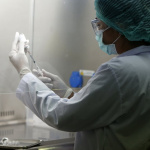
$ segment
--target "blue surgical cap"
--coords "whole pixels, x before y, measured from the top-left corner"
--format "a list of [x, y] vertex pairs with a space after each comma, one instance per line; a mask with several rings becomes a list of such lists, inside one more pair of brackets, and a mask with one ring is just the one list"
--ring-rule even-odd
[[130, 41], [143, 41], [150, 42], [150, 0], [95, 0], [95, 4], [96, 16], [109, 26], [113, 28], [123, 35]]

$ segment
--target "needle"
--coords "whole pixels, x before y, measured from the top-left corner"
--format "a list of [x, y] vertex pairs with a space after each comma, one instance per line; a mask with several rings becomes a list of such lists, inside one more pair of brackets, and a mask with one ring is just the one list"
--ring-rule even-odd
[[35, 60], [31, 54], [29, 50], [26, 51], [29, 53], [30, 57], [35, 65], [37, 70], [39, 74], [39, 75], [43, 76], [43, 73], [39, 66], [37, 64]]

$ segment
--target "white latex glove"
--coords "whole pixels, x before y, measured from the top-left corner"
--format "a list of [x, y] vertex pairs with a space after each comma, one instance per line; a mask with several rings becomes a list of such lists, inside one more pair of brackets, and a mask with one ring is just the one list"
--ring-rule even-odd
[[66, 85], [63, 80], [58, 77], [58, 76], [48, 72], [43, 69], [42, 68], [43, 76], [41, 76], [39, 75], [37, 70], [33, 69], [33, 73], [46, 85], [47, 85], [47, 87], [54, 91], [56, 94], [62, 98], [67, 98], [72, 94], [73, 90]]
[[31, 72], [29, 68], [28, 60], [25, 53], [24, 48], [27, 42], [26, 38], [25, 38], [24, 34], [20, 34], [20, 36], [18, 32], [16, 32], [15, 38], [13, 43], [12, 45], [12, 49], [9, 54], [9, 58], [11, 62], [16, 69], [20, 75], [20, 77], [22, 77], [26, 74], [30, 72]]

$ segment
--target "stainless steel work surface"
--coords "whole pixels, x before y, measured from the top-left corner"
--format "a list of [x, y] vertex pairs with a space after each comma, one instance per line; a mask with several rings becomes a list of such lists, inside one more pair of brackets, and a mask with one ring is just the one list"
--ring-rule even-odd
[[42, 142], [40, 147], [32, 148], [33, 149], [38, 149], [41, 147], [43, 149], [49, 150], [46, 148], [56, 148], [53, 150], [73, 150], [73, 146], [75, 133], [69, 132], [60, 131], [51, 127], [44, 128], [40, 127], [36, 127], [31, 125], [21, 124], [16, 124], [18, 125], [13, 125], [1, 126], [0, 129], [0, 139], [3, 139], [1, 138], [6, 137], [13, 140], [14, 139], [31, 139], [36, 140], [40, 140], [44, 141]]
[[58, 140], [50, 141], [45, 141], [41, 143], [41, 146], [30, 148], [30, 150], [73, 150], [74, 148], [74, 138], [69, 138], [67, 139]]

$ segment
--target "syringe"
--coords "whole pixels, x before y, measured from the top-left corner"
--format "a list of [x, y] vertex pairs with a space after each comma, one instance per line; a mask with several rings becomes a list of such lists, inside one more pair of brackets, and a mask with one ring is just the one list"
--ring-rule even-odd
[[31, 54], [29, 50], [26, 51], [29, 53], [30, 57], [35, 65], [39, 75], [42, 76], [43, 76], [43, 72], [42, 71], [37, 64], [35, 60]]
[[[30, 57], [35, 65], [39, 75], [42, 76], [43, 76], [43, 72], [42, 71], [37, 64], [35, 60], [28, 49], [29, 49], [29, 46], [27, 44], [25, 47], [26, 52], [28, 52], [30, 56]], [[50, 90], [57, 91], [62, 91], [67, 89], [52, 89]]]
[[[42, 71], [37, 64], [35, 60], [31, 54], [29, 50], [29, 46], [28, 43], [29, 45], [29, 40], [26, 40], [24, 47], [25, 53], [29, 52], [27, 53], [29, 53], [30, 57], [35, 65], [39, 75], [42, 76], [43, 76], [43, 72]], [[20, 38], [19, 41], [17, 42], [20, 42]]]

